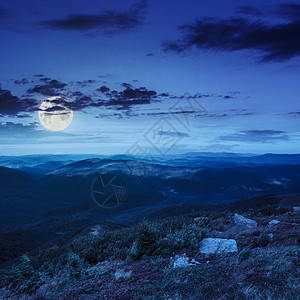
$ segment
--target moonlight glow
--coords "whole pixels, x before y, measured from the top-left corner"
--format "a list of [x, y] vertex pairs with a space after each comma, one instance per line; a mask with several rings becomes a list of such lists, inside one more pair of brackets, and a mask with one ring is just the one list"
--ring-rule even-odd
[[42, 125], [47, 129], [53, 131], [59, 131], [64, 129], [68, 127], [72, 121], [73, 117], [73, 111], [66, 106], [67, 102], [60, 97], [52, 97], [42, 102], [38, 113], [39, 115], [39, 119]]

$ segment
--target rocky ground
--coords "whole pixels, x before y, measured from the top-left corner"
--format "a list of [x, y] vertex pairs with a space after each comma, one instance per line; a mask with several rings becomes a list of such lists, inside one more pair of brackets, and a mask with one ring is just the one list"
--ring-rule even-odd
[[134, 226], [120, 227], [113, 224], [99, 224], [83, 228], [75, 233], [63, 237], [42, 249], [22, 256], [10, 269], [1, 270], [1, 282], [0, 299], [220, 299], [299, 299], [300, 289], [300, 213], [297, 207], [288, 207], [268, 206], [255, 210], [249, 210], [243, 213], [236, 213], [228, 211], [210, 212], [201, 211], [182, 216], [165, 218], [157, 221], [144, 221]]

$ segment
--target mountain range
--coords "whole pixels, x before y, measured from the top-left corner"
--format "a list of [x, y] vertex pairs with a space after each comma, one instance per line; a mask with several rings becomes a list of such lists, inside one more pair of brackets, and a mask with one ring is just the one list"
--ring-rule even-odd
[[[164, 217], [195, 209], [215, 209], [219, 207], [233, 209], [270, 204], [283, 200], [283, 195], [300, 193], [300, 155], [283, 155], [269, 154], [256, 156], [225, 153], [217, 155], [213, 153], [189, 153], [181, 156], [169, 156], [165, 159], [154, 157], [153, 161], [137, 160], [132, 157], [123, 155], [109, 157], [89, 155], [47, 155], [12, 157], [0, 157], [0, 232], [2, 238], [10, 236], [11, 245], [24, 240], [24, 246], [29, 241], [35, 246], [85, 226], [99, 222], [115, 222], [126, 225], [134, 224], [144, 218]], [[295, 206], [300, 200], [296, 195], [293, 199]], [[257, 199], [251, 201], [246, 199]]]

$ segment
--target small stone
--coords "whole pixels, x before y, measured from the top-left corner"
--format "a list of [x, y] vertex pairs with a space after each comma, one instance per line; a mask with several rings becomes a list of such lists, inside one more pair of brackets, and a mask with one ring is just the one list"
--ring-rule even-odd
[[274, 238], [274, 237], [273, 233], [269, 233], [268, 235], [267, 233], [267, 236], [269, 240], [269, 242], [273, 242]]
[[196, 222], [198, 222], [202, 221], [202, 217], [198, 217], [194, 218], [195, 223]]
[[193, 264], [200, 264], [200, 262], [196, 261], [193, 257], [191, 260], [192, 265]]
[[186, 267], [190, 265], [189, 262], [189, 258], [187, 257], [179, 257], [174, 261], [173, 266], [173, 268], [184, 267]]
[[269, 222], [268, 225], [271, 226], [276, 225], [280, 223], [281, 222], [277, 220], [273, 220]]

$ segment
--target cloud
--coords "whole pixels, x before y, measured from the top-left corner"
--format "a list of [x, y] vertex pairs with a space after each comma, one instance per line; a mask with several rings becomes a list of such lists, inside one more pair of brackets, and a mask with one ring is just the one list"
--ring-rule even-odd
[[247, 15], [252, 17], [269, 18], [279, 17], [280, 18], [289, 20], [294, 21], [299, 21], [300, 11], [300, 4], [290, 3], [283, 3], [276, 6], [263, 6], [262, 8], [258, 8], [250, 5], [244, 6], [238, 6], [236, 11], [240, 14]]
[[[83, 95], [76, 97], [73, 101], [66, 104], [66, 108], [67, 107], [75, 111], [84, 110], [82, 109], [87, 108], [91, 106], [96, 106], [95, 103], [91, 97], [87, 96]], [[100, 103], [102, 103], [101, 99], [100, 101], [95, 102], [99, 104], [100, 107]]]
[[181, 132], [177, 132], [163, 131], [158, 131], [158, 133], [156, 134], [163, 136], [178, 137], [178, 136], [185, 137], [189, 137], [189, 134]]
[[33, 122], [28, 124], [29, 125], [20, 124], [22, 123], [6, 122], [4, 123], [0, 122], [0, 132], [7, 131], [30, 131], [36, 129], [36, 128], [38, 124], [37, 122]]
[[[190, 25], [179, 26], [179, 28], [183, 33], [182, 38], [174, 42], [170, 42], [164, 43], [164, 51], [173, 51], [179, 53], [183, 52], [190, 48], [195, 47], [201, 49], [206, 49], [218, 51], [227, 51], [231, 52], [241, 50], [249, 50], [256, 51], [261, 54], [261, 61], [284, 61], [300, 55], [300, 39], [298, 38], [300, 34], [300, 17], [298, 5], [285, 4], [277, 7], [272, 13], [273, 14], [284, 16], [290, 20], [287, 22], [281, 22], [274, 25], [274, 22], [266, 23], [259, 20], [249, 20], [243, 17], [239, 18], [220, 19], [207, 18], [197, 21]], [[240, 7], [240, 11], [246, 12], [259, 18], [260, 14], [255, 8], [247, 6], [248, 7]]]
[[121, 91], [111, 90], [105, 86], [100, 87], [99, 91], [104, 94], [107, 99], [101, 99], [95, 102], [91, 101], [90, 103], [86, 102], [87, 106], [96, 107], [102, 106], [109, 107], [114, 107], [119, 110], [126, 110], [130, 109], [133, 105], [148, 104], [152, 103], [154, 101], [159, 101], [156, 91], [152, 90], [148, 90], [146, 87], [134, 88], [128, 83], [123, 83], [122, 86], [126, 88]]
[[34, 86], [34, 87], [27, 90], [27, 93], [31, 94], [32, 93], [38, 93], [42, 95], [51, 96], [59, 96], [63, 92], [65, 87], [68, 84], [60, 82], [56, 80], [52, 80], [48, 78], [42, 78], [41, 81], [45, 81], [45, 84], [39, 85], [39, 84]]
[[277, 9], [275, 9], [274, 14], [283, 18], [285, 18], [289, 20], [298, 21], [299, 23], [300, 15], [300, 4], [290, 3], [283, 3], [279, 5]]
[[300, 112], [291, 112], [287, 113], [288, 115], [295, 116], [300, 116]]
[[3, 122], [5, 123], [0, 122], [0, 135], [2, 138], [5, 137], [5, 139], [1, 139], [0, 144], [4, 144], [9, 143], [9, 138], [18, 138], [18, 141], [22, 143], [23, 139], [27, 141], [32, 138], [34, 141], [39, 143], [39, 138], [43, 138], [48, 137], [53, 138], [54, 136], [59, 137], [71, 137], [75, 135], [63, 132], [51, 132], [43, 128], [38, 122], [34, 122], [27, 124], [18, 123], [10, 122]]
[[244, 130], [237, 133], [236, 133], [219, 137], [220, 140], [233, 141], [255, 142], [259, 142], [266, 143], [264, 142], [274, 141], [289, 140], [289, 138], [287, 134], [283, 131], [271, 130]]
[[38, 103], [35, 99], [26, 98], [22, 99], [16, 96], [12, 95], [11, 91], [7, 90], [4, 90], [0, 88], [0, 114], [9, 116], [13, 116], [24, 112], [31, 112], [35, 110]]
[[110, 98], [110, 100], [104, 105], [108, 106], [117, 105], [121, 109], [126, 109], [132, 106], [133, 105], [145, 104], [149, 104], [158, 97], [156, 92], [152, 90], [148, 90], [144, 87], [134, 89], [129, 87], [120, 92], [114, 91], [106, 93]]
[[234, 97], [232, 96], [226, 95], [224, 96], [223, 97], [224, 100], [234, 99]]
[[29, 82], [27, 78], [23, 78], [20, 80], [14, 80], [14, 83], [20, 85], [22, 84], [23, 85], [30, 83]]
[[[37, 130], [38, 124], [37, 122], [33, 122], [26, 125], [22, 124], [23, 123], [6, 122], [4, 123], [0, 122], [0, 136], [9, 138], [12, 137], [34, 137], [41, 131]], [[3, 143], [3, 141], [0, 142]]]
[[141, 24], [143, 20], [144, 16], [145, 9], [147, 5], [147, 0], [141, 0], [141, 1], [133, 5], [126, 11], [121, 12], [114, 10], [107, 11], [101, 14], [90, 15], [86, 14], [75, 14], [67, 16], [65, 19], [53, 20], [49, 20], [41, 24], [51, 29], [82, 31], [100, 30], [105, 33], [112, 34], [131, 29]]
[[111, 89], [106, 86], [102, 86], [97, 90], [103, 93], [110, 91], [110, 90]]
[[[39, 84], [37, 84], [33, 87], [27, 89], [27, 93], [30, 94], [36, 93], [41, 95], [54, 97], [59, 95], [60, 99], [47, 99], [57, 105], [62, 105], [75, 111], [79, 111], [91, 107], [107, 107], [118, 110], [129, 110], [133, 105], [149, 104], [155, 101], [160, 101], [156, 91], [147, 89], [146, 87], [135, 88], [130, 84], [126, 83], [120, 84], [123, 88], [121, 91], [113, 90], [104, 85], [103, 85], [95, 91], [101, 93], [100, 97], [94, 93], [90, 95], [78, 90], [72, 90], [74, 83], [67, 84], [54, 79], [49, 78], [42, 75], [38, 75], [39, 80]], [[97, 84], [96, 80], [89, 79], [89, 80], [75, 82], [76, 87], [83, 88], [92, 85]], [[169, 94], [163, 93], [162, 96], [166, 96]], [[67, 96], [69, 101], [65, 101]], [[17, 84], [21, 84], [18, 80]]]
[[258, 17], [263, 17], [265, 16], [265, 12], [258, 8], [250, 5], [246, 5], [244, 6], [238, 6], [236, 11], [237, 13], [251, 16]]
[[94, 80], [89, 79], [89, 80], [80, 81], [76, 81], [76, 85], [80, 87], [86, 87], [91, 85], [92, 84], [96, 83], [96, 81]]

